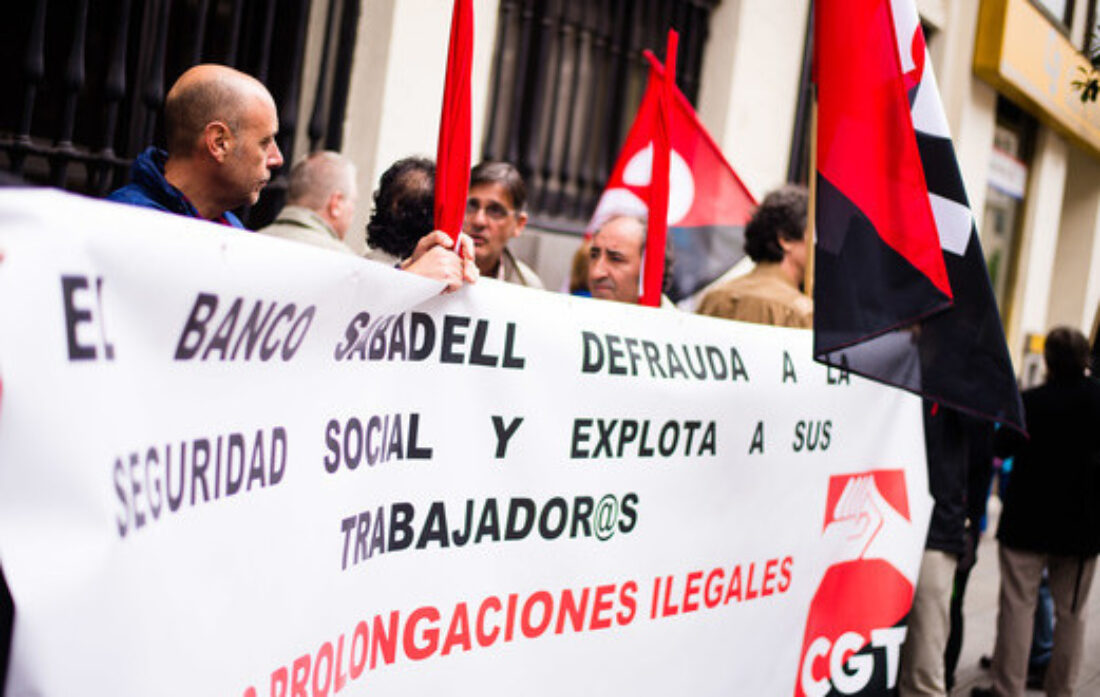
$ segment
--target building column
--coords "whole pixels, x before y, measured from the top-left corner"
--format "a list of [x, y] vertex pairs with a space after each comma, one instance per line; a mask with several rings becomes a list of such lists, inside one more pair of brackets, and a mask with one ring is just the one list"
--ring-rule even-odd
[[[364, 244], [363, 233], [371, 208], [371, 195], [382, 173], [396, 160], [413, 154], [435, 159], [451, 22], [451, 5], [433, 0], [370, 0], [362, 4], [344, 132], [344, 153], [357, 164], [360, 202], [353, 224], [354, 244], [361, 250]], [[499, 0], [474, 0], [475, 41], [471, 81], [472, 165], [480, 151], [490, 84]]]
[[703, 60], [698, 110], [701, 119], [753, 195], [758, 197], [786, 181], [802, 63], [802, 46], [809, 14], [809, 0], [776, 1], [772, 0], [726, 0], [714, 10]]
[[1029, 178], [1014, 296], [1006, 331], [1009, 349], [1016, 366], [1021, 366], [1024, 344], [1027, 334], [1045, 334], [1049, 327], [1049, 309], [1060, 227], [1062, 223], [1062, 209], [1067, 171], [1068, 147], [1064, 139], [1045, 125], [1039, 129], [1035, 154]]
[[1095, 184], [1100, 181], [1100, 164], [1091, 156], [1076, 148], [1071, 148], [1069, 154], [1060, 233], [1058, 237], [1048, 312], [1050, 326], [1069, 325], [1089, 334], [1100, 298], [1100, 202], [1100, 189]]

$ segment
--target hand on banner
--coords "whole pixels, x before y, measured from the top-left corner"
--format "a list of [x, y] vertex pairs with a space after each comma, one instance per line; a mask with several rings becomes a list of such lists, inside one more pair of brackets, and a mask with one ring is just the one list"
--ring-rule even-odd
[[464, 283], [475, 283], [478, 277], [478, 271], [473, 262], [473, 247], [472, 240], [464, 234], [460, 235], [457, 252], [452, 249], [452, 240], [448, 234], [437, 229], [421, 238], [411, 256], [402, 264], [401, 268], [425, 277], [446, 282], [445, 293], [457, 291]]

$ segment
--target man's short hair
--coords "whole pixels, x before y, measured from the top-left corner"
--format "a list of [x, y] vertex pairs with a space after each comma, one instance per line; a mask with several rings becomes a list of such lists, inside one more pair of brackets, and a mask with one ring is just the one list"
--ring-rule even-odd
[[170, 90], [164, 105], [165, 132], [167, 148], [170, 155], [184, 156], [192, 152], [207, 124], [214, 121], [223, 121], [234, 135], [239, 131], [245, 106], [240, 87], [234, 80], [220, 77], [189, 82]]
[[1089, 359], [1089, 347], [1087, 338], [1079, 330], [1065, 326], [1060, 326], [1051, 330], [1046, 337], [1044, 348], [1044, 357], [1047, 368], [1048, 379], [1058, 379], [1079, 377], [1084, 375]]
[[[673, 285], [673, 272], [675, 261], [675, 248], [673, 235], [671, 229], [666, 233], [665, 254], [665, 260], [661, 288], [662, 293], [669, 293]], [[641, 226], [642, 232], [641, 247], [640, 251], [643, 263], [639, 273], [644, 277], [644, 256], [648, 234], [648, 223], [645, 217], [628, 214], [621, 214], [610, 217], [601, 225], [597, 233], [612, 222], [621, 219], [629, 219], [635, 221]]]
[[485, 161], [475, 166], [471, 172], [470, 187], [485, 184], [501, 184], [509, 194], [513, 206], [516, 212], [524, 212], [526, 203], [526, 187], [522, 177], [517, 169], [510, 163], [499, 161]]
[[298, 205], [315, 210], [319, 210], [324, 207], [333, 193], [338, 192], [350, 195], [355, 191], [355, 166], [349, 159], [333, 151], [317, 151], [299, 162], [291, 169], [288, 185], [287, 204]]
[[745, 237], [744, 250], [754, 262], [778, 262], [784, 259], [784, 251], [778, 240], [796, 241], [803, 239], [807, 221], [808, 193], [805, 187], [797, 185], [787, 185], [769, 193], [759, 205], [745, 229]]
[[434, 225], [434, 205], [435, 163], [429, 159], [420, 157], [409, 157], [396, 162], [382, 174], [378, 189], [374, 195], [374, 206], [367, 227], [367, 243], [371, 248], [378, 249], [401, 259], [411, 255], [421, 237], [430, 232]]

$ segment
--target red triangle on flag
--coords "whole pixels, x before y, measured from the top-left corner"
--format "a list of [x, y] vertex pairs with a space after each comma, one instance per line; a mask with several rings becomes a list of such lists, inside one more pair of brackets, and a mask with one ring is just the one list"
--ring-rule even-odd
[[[741, 258], [740, 235], [757, 203], [730, 165], [682, 92], [675, 88], [670, 124], [669, 201], [667, 219], [675, 249], [674, 286], [680, 292], [670, 293], [675, 301], [718, 277]], [[645, 51], [650, 67], [648, 83], [637, 113], [608, 182], [586, 229], [589, 236], [611, 218], [621, 215], [647, 218], [654, 143], [664, 69], [651, 52]], [[685, 245], [695, 247], [715, 230], [732, 230], [736, 242], [703, 249], [684, 249]]]
[[[672, 150], [670, 161], [670, 197], [667, 220], [670, 227], [743, 226], [749, 218], [756, 202], [703, 125], [689, 102], [679, 89], [675, 89], [670, 138]], [[609, 218], [619, 215], [645, 216], [652, 160], [654, 135], [663, 68], [651, 52], [645, 51], [650, 67], [649, 80], [636, 116], [604, 192], [586, 229], [590, 234]]]

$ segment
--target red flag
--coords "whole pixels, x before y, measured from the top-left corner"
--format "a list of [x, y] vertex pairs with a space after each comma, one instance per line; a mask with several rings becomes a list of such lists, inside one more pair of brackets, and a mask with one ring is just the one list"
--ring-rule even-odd
[[1022, 428], [1022, 408], [984, 260], [915, 8], [909, 0], [819, 0], [815, 5], [815, 64], [819, 107], [817, 153], [814, 349], [816, 359], [913, 392], [955, 409]]
[[437, 149], [434, 212], [435, 227], [448, 233], [456, 243], [463, 224], [470, 174], [471, 125], [470, 90], [473, 46], [473, 19], [472, 0], [455, 0], [453, 9], [447, 68]]
[[[672, 286], [668, 294], [674, 301], [687, 297], [718, 277], [743, 257], [743, 229], [755, 206], [755, 200], [733, 170], [683, 94], [673, 84], [668, 137], [670, 141], [668, 211], [666, 217], [675, 257]], [[657, 125], [659, 93], [664, 84], [664, 68], [648, 50], [645, 55], [650, 64], [649, 80], [636, 116], [608, 182], [587, 228], [589, 235], [611, 218], [620, 215], [648, 218], [651, 176]]]
[[678, 33], [670, 28], [666, 48], [666, 59], [665, 70], [659, 91], [658, 104], [648, 205], [650, 211], [644, 260], [642, 291], [638, 304], [651, 307], [660, 306], [665, 265], [665, 247], [667, 236], [667, 215], [669, 199], [670, 117], [672, 106], [672, 91], [675, 85], [676, 56], [678, 45]]

